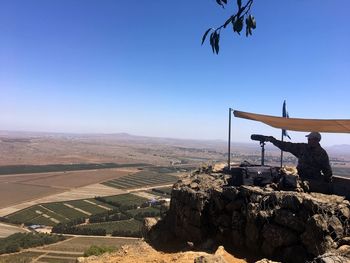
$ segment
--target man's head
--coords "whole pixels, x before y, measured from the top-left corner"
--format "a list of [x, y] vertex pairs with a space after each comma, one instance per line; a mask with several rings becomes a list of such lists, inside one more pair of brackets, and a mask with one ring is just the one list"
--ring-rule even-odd
[[312, 145], [316, 145], [320, 142], [321, 138], [321, 134], [318, 132], [312, 132], [309, 134], [305, 136], [308, 138], [308, 144]]

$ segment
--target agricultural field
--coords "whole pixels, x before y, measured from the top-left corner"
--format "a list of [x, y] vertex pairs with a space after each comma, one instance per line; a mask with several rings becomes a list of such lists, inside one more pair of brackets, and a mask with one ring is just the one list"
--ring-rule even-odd
[[125, 212], [126, 214], [134, 218], [138, 218], [151, 217], [159, 216], [160, 214], [160, 210], [159, 208], [151, 207], [146, 207], [144, 208], [134, 209], [128, 210]]
[[124, 245], [131, 244], [136, 242], [139, 240], [136, 238], [129, 238], [107, 237], [72, 237], [68, 239], [54, 244], [53, 244], [35, 248], [31, 248], [19, 253], [0, 256], [0, 263], [13, 263], [17, 262], [24, 263], [38, 262], [47, 263], [76, 263], [76, 258], [82, 256], [87, 249], [92, 245], [113, 247], [117, 249]]
[[85, 237], [82, 236], [78, 237], [73, 237], [70, 239], [59, 243], [46, 246], [41, 250], [59, 251], [74, 252], [78, 252], [82, 253], [92, 245], [103, 246], [111, 246], [116, 247], [118, 250], [122, 245], [135, 243], [139, 239], [135, 238], [129, 238], [107, 237], [91, 237], [87, 236]]
[[111, 205], [101, 202], [95, 199], [89, 199], [87, 200], [76, 200], [65, 202], [66, 203], [72, 206], [80, 209], [90, 214], [96, 214], [106, 212], [106, 211], [115, 209], [115, 207]]
[[6, 237], [15, 233], [22, 232], [27, 232], [26, 230], [17, 226], [1, 223], [0, 224], [0, 238], [2, 238]]
[[26, 184], [18, 183], [0, 183], [0, 191], [1, 195], [0, 202], [0, 208], [8, 207], [13, 205], [37, 198], [43, 197], [45, 196], [59, 193], [63, 191], [62, 189], [55, 188], [48, 186], [42, 186]]
[[[129, 193], [125, 194], [103, 197], [97, 197], [94, 199], [85, 199], [60, 202], [47, 203], [36, 205], [6, 216], [5, 218], [8, 222], [16, 224], [35, 225], [42, 225], [55, 227], [53, 231], [57, 233], [65, 233], [91, 235], [101, 235], [92, 231], [90, 232], [85, 230], [105, 229], [105, 234], [111, 234], [121, 236], [140, 236], [140, 228], [141, 222], [144, 217], [155, 216], [160, 216], [160, 208], [149, 206], [149, 199]], [[91, 217], [91, 222], [87, 224], [82, 224], [85, 220], [80, 221], [83, 218], [87, 219]], [[79, 219], [79, 223], [73, 220]], [[57, 225], [61, 223], [64, 225]]]
[[58, 202], [60, 203], [54, 203], [42, 204], [41, 206], [45, 208], [50, 211], [53, 211], [54, 213], [59, 215], [69, 220], [76, 219], [76, 218], [80, 218], [90, 215], [88, 214], [83, 212], [83, 210], [79, 209], [80, 210], [77, 209], [73, 206], [68, 205], [67, 206], [68, 202], [63, 202], [65, 203]]
[[42, 206], [37, 206], [31, 207], [20, 211], [16, 213], [9, 215], [5, 217], [8, 221], [12, 223], [19, 224], [23, 223], [27, 225], [36, 224], [40, 224], [44, 225], [51, 226], [55, 225], [60, 222], [66, 222], [69, 220], [68, 219], [58, 214], [52, 212], [46, 209]]
[[[118, 178], [129, 174], [132, 170], [125, 170], [121, 169], [106, 169], [82, 171], [62, 172], [35, 174], [11, 175], [4, 175], [0, 176], [0, 191], [1, 195], [0, 202], [0, 208], [10, 207], [27, 202], [42, 198], [51, 196], [55, 197], [57, 194], [64, 193], [68, 193], [81, 187], [85, 187], [108, 180]], [[91, 198], [100, 194], [91, 192], [90, 192]], [[78, 198], [69, 198], [73, 200]]]
[[89, 217], [91, 215], [96, 214], [115, 209], [114, 205], [103, 203], [95, 199], [84, 199], [82, 200], [77, 200], [62, 202], [47, 203], [33, 206], [7, 216], [5, 218], [9, 220], [9, 222], [15, 223], [34, 224], [40, 224], [49, 226], [53, 226], [59, 223], [64, 223], [74, 219], [85, 217]]
[[13, 206], [0, 209], [0, 216], [5, 216], [14, 213], [32, 206], [44, 203], [59, 202], [74, 200], [86, 199], [90, 199], [99, 196], [109, 196], [121, 194], [125, 193], [125, 191], [120, 189], [108, 187], [101, 184], [95, 184], [86, 186], [75, 188], [68, 191], [48, 196], [14, 205]]
[[120, 194], [122, 195], [109, 196], [101, 198], [102, 197], [98, 198], [99, 200], [109, 204], [111, 204], [117, 207], [123, 207], [121, 206], [128, 207], [136, 207], [140, 206], [144, 203], [148, 201], [148, 199], [131, 194]]
[[142, 224], [139, 220], [130, 219], [128, 220], [115, 221], [96, 223], [79, 226], [79, 228], [92, 229], [105, 229], [107, 234], [111, 234], [116, 231], [128, 232], [129, 231], [132, 233], [139, 233], [141, 229]]
[[62, 188], [69, 189], [75, 187], [79, 187], [92, 184], [101, 182], [107, 180], [121, 177], [126, 175], [129, 173], [126, 171], [121, 171], [117, 169], [101, 169], [99, 170], [73, 171], [63, 172], [46, 173], [46, 177], [33, 178], [23, 175], [21, 180], [19, 182], [28, 184], [33, 185], [47, 186], [51, 186], [57, 188]]
[[147, 187], [165, 184], [170, 184], [174, 183], [179, 179], [176, 176], [165, 173], [161, 173], [153, 171], [140, 171], [140, 172], [121, 177], [117, 179], [110, 180], [106, 182], [103, 183], [104, 185], [121, 189], [130, 189], [143, 187]]
[[45, 253], [40, 252], [36, 252], [26, 251], [28, 252], [16, 253], [17, 254], [1, 255], [0, 258], [0, 263], [13, 263], [17, 262], [24, 263], [30, 263], [34, 261], [35, 259], [44, 254]]
[[165, 173], [169, 174], [174, 173], [178, 173], [189, 172], [197, 168], [194, 166], [152, 166], [147, 168], [148, 171], [153, 171], [159, 173]]
[[161, 197], [170, 198], [171, 196], [172, 187], [161, 187], [159, 188], [154, 188], [150, 190], [146, 191], [149, 192], [151, 194], [156, 195]]
[[0, 175], [14, 174], [35, 173], [58, 172], [65, 171], [90, 170], [125, 167], [136, 167], [145, 166], [146, 164], [139, 163], [131, 164], [104, 163], [82, 163], [78, 164], [58, 164], [36, 165], [14, 165], [0, 166]]

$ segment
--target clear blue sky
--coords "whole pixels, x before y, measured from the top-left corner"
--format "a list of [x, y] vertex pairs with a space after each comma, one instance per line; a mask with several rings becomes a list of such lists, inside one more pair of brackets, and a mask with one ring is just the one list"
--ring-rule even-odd
[[[189, 1], [185, 0], [170, 1], [158, 0], [141, 1], [99, 0], [0, 0], [0, 130], [11, 130], [98, 133], [126, 132], [138, 135], [203, 139], [227, 139], [228, 108], [273, 115], [281, 115], [282, 100], [286, 100], [290, 117], [307, 118], [350, 118], [350, 27], [348, 22], [349, 0], [296, 0], [284, 1], [272, 0], [256, 1], [252, 11], [257, 21], [257, 28], [251, 38], [239, 37], [229, 29], [223, 32], [220, 55], [213, 55], [208, 44], [200, 45], [202, 35], [207, 28], [221, 25], [231, 12], [219, 7], [214, 0]], [[233, 119], [233, 141], [249, 141], [250, 133], [262, 133], [280, 136], [280, 131], [252, 121]], [[350, 143], [350, 134], [344, 135], [324, 134], [324, 144]], [[304, 141], [304, 133], [291, 132], [293, 141]]]

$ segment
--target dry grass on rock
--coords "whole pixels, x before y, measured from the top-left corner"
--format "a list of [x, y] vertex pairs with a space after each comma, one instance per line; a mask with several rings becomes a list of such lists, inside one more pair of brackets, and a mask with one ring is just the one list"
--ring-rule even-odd
[[[193, 251], [182, 252], [172, 253], [168, 253], [160, 252], [154, 249], [149, 245], [146, 242], [140, 241], [134, 244], [123, 246], [118, 252], [107, 254], [97, 257], [93, 256], [88, 258], [79, 258], [77, 262], [86, 263], [113, 263], [111, 262], [128, 263], [140, 262], [149, 263], [162, 263], [166, 262], [189, 263], [193, 263], [196, 258], [204, 258], [210, 260], [214, 260], [210, 262], [214, 262], [241, 263], [246, 263], [247, 261], [237, 258], [225, 251], [223, 247], [219, 247], [215, 254], [210, 254], [205, 252]], [[201, 262], [207, 262], [206, 260]]]

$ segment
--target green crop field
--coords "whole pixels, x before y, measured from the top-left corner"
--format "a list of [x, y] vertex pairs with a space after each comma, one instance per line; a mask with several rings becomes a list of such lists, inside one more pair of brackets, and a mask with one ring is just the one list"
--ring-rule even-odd
[[148, 201], [148, 199], [131, 194], [120, 194], [122, 195], [109, 196], [101, 198], [104, 200], [104, 201], [114, 203], [119, 206], [139, 206]]
[[37, 165], [16, 165], [0, 166], [0, 175], [11, 174], [35, 173], [52, 172], [68, 171], [87, 170], [103, 169], [110, 168], [133, 167], [141, 167], [150, 166], [149, 164], [139, 163], [126, 164], [108, 163], [82, 163], [78, 164], [59, 164]]
[[117, 207], [108, 204], [104, 202], [98, 201], [100, 200], [92, 199], [86, 199], [98, 205], [102, 205], [103, 206], [111, 209], [112, 210], [116, 208]]
[[127, 210], [126, 213], [132, 217], [138, 216], [141, 217], [146, 217], [154, 214], [155, 216], [159, 216], [160, 214], [160, 209], [152, 207], [144, 207], [146, 208], [141, 208], [137, 209]]
[[36, 224], [50, 226], [54, 226], [60, 223], [66, 223], [72, 220], [80, 218], [87, 218], [92, 215], [101, 214], [105, 213], [111, 210], [118, 211], [124, 211], [123, 213], [132, 217], [141, 218], [152, 214], [159, 215], [159, 210], [153, 207], [136, 209], [136, 208], [141, 206], [149, 200], [146, 198], [131, 194], [122, 194], [118, 195], [104, 197], [100, 197], [96, 199], [86, 199], [61, 202], [45, 203], [40, 205], [36, 205], [11, 214], [5, 217], [9, 222], [19, 224], [23, 223], [27, 225]]
[[[115, 206], [99, 201], [95, 199], [87, 199], [85, 200], [76, 200], [64, 202], [45, 203], [41, 205], [37, 205], [27, 208], [6, 216], [9, 222], [18, 224], [23, 223], [27, 225], [33, 224], [37, 224], [50, 226], [54, 226], [59, 222], [64, 223], [77, 218], [87, 217], [90, 216], [73, 208], [81, 209], [86, 212], [92, 214], [97, 214], [109, 211], [105, 208], [108, 208], [112, 210], [116, 208]], [[74, 208], [69, 207], [64, 204], [72, 205]], [[100, 208], [98, 205], [104, 206]]]
[[36, 210], [40, 210], [38, 208], [38, 206], [35, 206], [31, 207], [21, 210], [20, 211], [13, 214], [8, 215], [6, 218], [11, 222], [17, 223], [17, 222], [21, 223], [30, 222], [34, 219], [34, 221], [37, 217], [41, 216], [37, 213], [36, 214]]
[[[107, 210], [96, 205], [90, 203], [83, 200], [76, 200], [72, 201], [64, 202], [75, 207], [83, 210], [89, 213], [94, 214], [106, 212]], [[91, 201], [90, 199], [89, 201]], [[93, 200], [92, 202], [94, 202]]]
[[164, 197], [166, 197], [170, 198], [172, 189], [172, 187], [163, 187], [161, 188], [154, 188], [148, 191], [150, 193]]
[[196, 169], [196, 167], [190, 167], [172, 166], [168, 167], [166, 166], [162, 167], [158, 166], [153, 166], [155, 167], [148, 167], [147, 170], [152, 171], [154, 171], [160, 173], [174, 173], [185, 172], [189, 172]]
[[139, 232], [141, 228], [142, 224], [141, 222], [133, 219], [129, 219], [131, 220], [114, 221], [98, 223], [91, 224], [79, 226], [79, 228], [96, 229], [105, 229], [107, 233], [107, 234], [111, 234], [115, 231], [122, 231]]
[[[39, 205], [36, 205], [19, 211], [15, 213], [11, 214], [5, 217], [12, 223], [23, 223], [28, 225], [29, 224], [40, 224], [45, 225], [52, 226], [56, 225], [56, 222], [64, 222], [68, 221], [66, 218], [56, 213], [49, 211], [43, 207]], [[55, 220], [50, 220], [50, 218], [52, 218]]]
[[172, 183], [175, 183], [178, 179], [177, 177], [163, 172], [147, 171], [142, 171], [135, 174], [124, 176], [117, 179], [110, 180], [103, 183], [104, 185], [117, 188], [124, 189], [129, 189], [141, 187]]
[[58, 214], [59, 214], [69, 219], [73, 219], [80, 218], [88, 216], [87, 215], [83, 213], [72, 208], [68, 207], [61, 202], [56, 202], [58, 203], [50, 203], [42, 204], [42, 206], [51, 210]]
[[45, 216], [41, 216], [37, 218], [33, 221], [35, 222], [27, 222], [27, 224], [30, 223], [38, 224], [41, 225], [52, 226], [56, 225], [56, 223], [48, 218], [44, 217]]
[[78, 252], [82, 253], [92, 245], [103, 246], [111, 246], [116, 247], [118, 250], [122, 245], [135, 243], [138, 240], [132, 239], [128, 239], [109, 237], [91, 237], [85, 236], [87, 237], [74, 237], [64, 242], [49, 245], [44, 248], [48, 250], [55, 251]]

